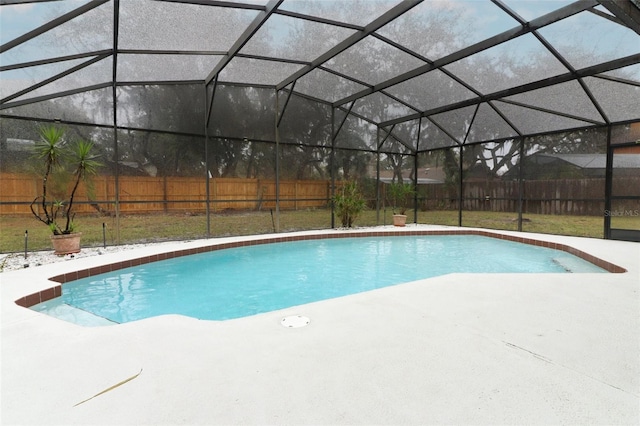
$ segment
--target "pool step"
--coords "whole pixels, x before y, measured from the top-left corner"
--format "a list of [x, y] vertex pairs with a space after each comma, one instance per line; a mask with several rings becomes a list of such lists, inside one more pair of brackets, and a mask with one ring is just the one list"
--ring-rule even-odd
[[579, 261], [572, 257], [564, 257], [556, 257], [551, 260], [560, 266], [567, 272], [572, 273], [577, 270], [580, 271], [581, 265]]
[[61, 320], [90, 327], [95, 326], [104, 326], [117, 324], [118, 323], [108, 319], [91, 313], [87, 311], [80, 309], [65, 303], [60, 303], [55, 306], [49, 306], [46, 310], [47, 314]]

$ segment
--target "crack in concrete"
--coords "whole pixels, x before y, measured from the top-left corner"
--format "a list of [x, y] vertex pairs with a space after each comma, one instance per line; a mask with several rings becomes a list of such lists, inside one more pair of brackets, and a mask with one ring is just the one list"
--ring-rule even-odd
[[555, 362], [548, 358], [529, 350], [511, 343], [504, 341], [502, 342], [509, 347], [523, 351], [528, 353], [532, 355], [536, 358], [546, 362], [553, 365], [564, 368], [578, 374], [582, 375], [600, 383], [606, 385], [615, 389], [636, 397], [640, 397], [640, 395], [634, 393], [626, 390], [617, 386], [611, 384], [578, 370], [572, 368]]

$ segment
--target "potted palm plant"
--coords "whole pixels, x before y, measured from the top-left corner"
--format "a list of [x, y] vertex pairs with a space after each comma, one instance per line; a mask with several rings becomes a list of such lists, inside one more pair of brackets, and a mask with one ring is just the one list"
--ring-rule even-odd
[[80, 140], [72, 144], [67, 143], [63, 130], [55, 126], [46, 126], [39, 129], [39, 138], [34, 147], [35, 157], [42, 161], [42, 192], [31, 202], [30, 209], [36, 219], [48, 226], [52, 233], [51, 237], [55, 255], [61, 255], [80, 252], [81, 233], [76, 232], [73, 209], [74, 205], [74, 198], [81, 183], [86, 182], [88, 177], [94, 175], [101, 165], [93, 151], [94, 147], [92, 142]]
[[353, 223], [366, 207], [366, 201], [355, 181], [349, 181], [344, 183], [338, 191], [334, 195], [332, 199], [336, 212], [341, 221], [342, 227], [348, 228], [353, 226]]
[[393, 222], [394, 226], [406, 226], [406, 211], [411, 202], [411, 198], [414, 193], [413, 187], [407, 183], [394, 182], [389, 185], [388, 190], [388, 195], [391, 200], [393, 212]]

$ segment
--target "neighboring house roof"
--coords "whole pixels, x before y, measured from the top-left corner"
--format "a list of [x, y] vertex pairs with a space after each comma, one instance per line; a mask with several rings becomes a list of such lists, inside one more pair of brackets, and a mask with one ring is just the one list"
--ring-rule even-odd
[[[430, 166], [428, 167], [423, 167], [419, 168], [418, 184], [440, 184], [444, 183], [446, 175], [442, 167], [434, 167]], [[380, 181], [384, 183], [392, 183], [394, 175], [392, 171], [386, 170], [380, 170]], [[405, 182], [412, 182], [411, 171], [406, 169], [403, 173], [403, 178]]]
[[[441, 184], [444, 182], [441, 180], [433, 179], [429, 178], [418, 178], [418, 184]], [[387, 184], [391, 184], [393, 182], [392, 178], [388, 177], [380, 177], [380, 182]], [[410, 183], [412, 182], [409, 178], [404, 182], [406, 183]]]
[[[536, 162], [539, 164], [548, 164], [558, 160], [566, 162], [582, 169], [606, 169], [606, 154], [536, 154], [532, 156], [537, 158]], [[615, 154], [613, 168], [632, 168], [630, 169], [640, 168], [640, 155], [636, 154]]]
[[36, 141], [25, 139], [7, 138], [6, 142], [6, 149], [9, 151], [32, 151], [34, 146], [36, 145]]

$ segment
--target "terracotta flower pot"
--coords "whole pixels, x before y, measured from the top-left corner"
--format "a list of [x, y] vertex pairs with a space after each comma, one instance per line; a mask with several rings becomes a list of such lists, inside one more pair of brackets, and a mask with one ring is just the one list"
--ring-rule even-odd
[[82, 233], [71, 233], [73, 234], [51, 235], [51, 239], [54, 250], [54, 254], [61, 256], [68, 254], [77, 253], [81, 250], [80, 246], [80, 242]]
[[395, 214], [393, 216], [393, 225], [395, 226], [404, 227], [406, 224], [407, 215]]

